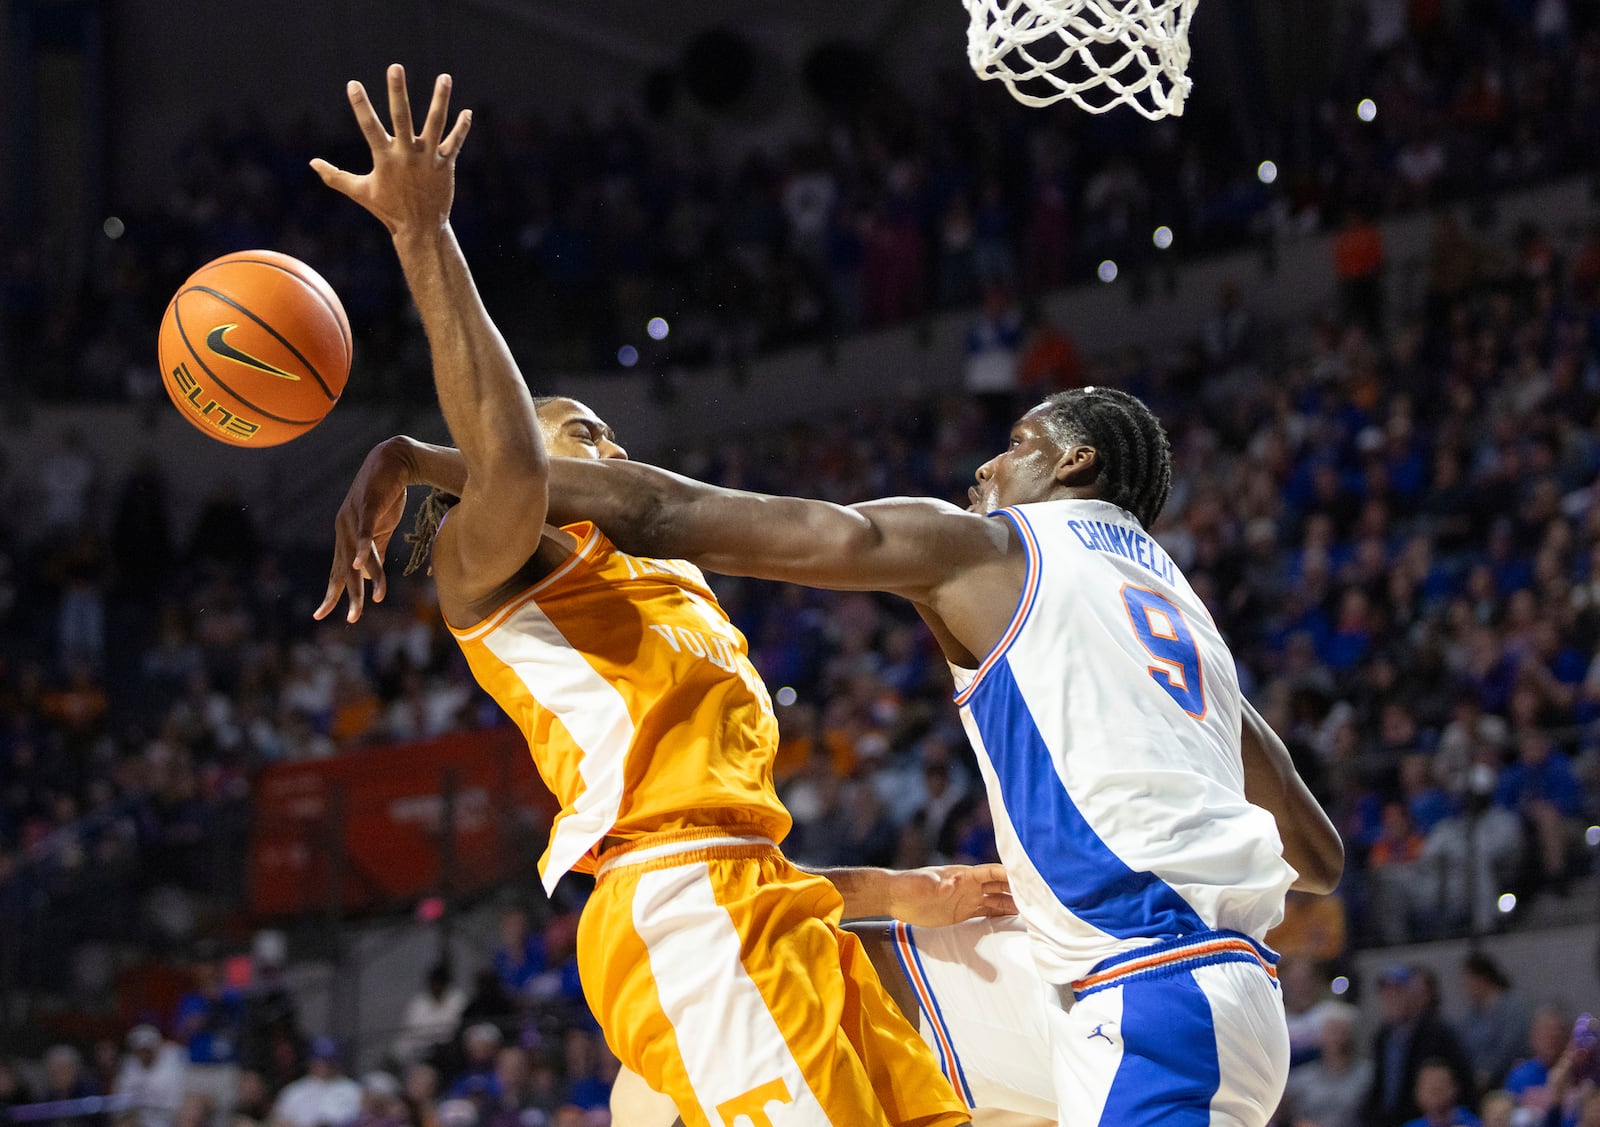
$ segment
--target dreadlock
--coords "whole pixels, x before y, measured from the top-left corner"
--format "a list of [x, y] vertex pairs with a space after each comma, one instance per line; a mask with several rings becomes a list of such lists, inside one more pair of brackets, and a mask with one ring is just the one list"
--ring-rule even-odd
[[1056, 393], [1045, 401], [1049, 410], [1042, 419], [1052, 438], [1063, 447], [1077, 443], [1093, 446], [1098, 454], [1098, 481], [1103, 485], [1102, 499], [1130, 511], [1147, 530], [1157, 521], [1171, 491], [1172, 471], [1170, 445], [1161, 423], [1141, 400], [1125, 392], [1107, 387], [1088, 387]]
[[405, 539], [412, 545], [412, 551], [403, 575], [410, 576], [427, 563], [429, 575], [432, 571], [429, 559], [433, 543], [439, 527], [448, 511], [458, 503], [460, 498], [441, 489], [433, 488], [429, 492], [416, 516], [412, 531]]
[[[430, 490], [416, 516], [412, 531], [405, 539], [412, 545], [412, 552], [403, 574], [410, 577], [429, 560], [434, 539], [445, 515], [460, 501], [460, 497], [437, 488]], [[566, 398], [562, 396], [533, 396], [533, 405], [537, 413], [548, 405]], [[432, 569], [430, 563], [428, 570], [431, 575]]]

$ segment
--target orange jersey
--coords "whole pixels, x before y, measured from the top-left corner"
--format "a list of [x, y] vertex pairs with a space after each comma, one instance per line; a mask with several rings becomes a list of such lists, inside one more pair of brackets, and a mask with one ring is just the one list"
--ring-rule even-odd
[[777, 843], [792, 824], [773, 787], [778, 730], [767, 690], [748, 658], [746, 641], [725, 615], [698, 569], [684, 562], [643, 559], [623, 554], [590, 523], [567, 527], [580, 544], [562, 565], [469, 630], [453, 630], [475, 677], [525, 734], [537, 769], [561, 805], [539, 868], [548, 892], [568, 870], [593, 871], [597, 846], [605, 836], [628, 838], [656, 831], [728, 824], [758, 828]]

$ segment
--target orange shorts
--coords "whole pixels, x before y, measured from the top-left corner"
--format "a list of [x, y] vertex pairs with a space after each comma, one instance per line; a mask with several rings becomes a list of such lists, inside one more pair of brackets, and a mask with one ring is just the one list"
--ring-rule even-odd
[[892, 1006], [856, 937], [838, 928], [843, 902], [828, 880], [798, 871], [770, 842], [727, 832], [698, 830], [654, 835], [607, 852], [579, 927], [579, 964], [587, 999], [618, 1059], [675, 1102], [687, 1127], [952, 1127], [970, 1119], [917, 1030]]

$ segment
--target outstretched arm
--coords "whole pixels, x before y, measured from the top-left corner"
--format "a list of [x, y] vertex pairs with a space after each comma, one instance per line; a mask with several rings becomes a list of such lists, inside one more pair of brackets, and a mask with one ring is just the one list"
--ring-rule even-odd
[[453, 198], [455, 161], [470, 125], [470, 112], [464, 110], [448, 136], [444, 136], [451, 81], [440, 75], [421, 134], [414, 131], [403, 68], [390, 66], [387, 81], [394, 136], [388, 135], [359, 82], [349, 83], [349, 101], [373, 155], [374, 171], [359, 177], [317, 159], [312, 164], [325, 183], [353, 199], [382, 221], [390, 232], [431, 347], [435, 382], [444, 418], [469, 470], [459, 506], [451, 515], [436, 547], [435, 566], [441, 581], [441, 597], [459, 605], [489, 594], [522, 568], [539, 546], [545, 516], [548, 461], [532, 398], [509, 351], [482, 304], [448, 219]]
[[838, 890], [844, 902], [844, 919], [861, 919], [886, 917], [917, 926], [933, 927], [950, 925], [974, 918], [1016, 915], [1016, 910], [1004, 868], [999, 864], [929, 866], [905, 871], [866, 867], [819, 868], [797, 865], [802, 870], [828, 879]]
[[965, 570], [1004, 559], [1010, 536], [1007, 525], [931, 499], [892, 499], [848, 506], [720, 488], [640, 463], [556, 459], [551, 470], [551, 514], [556, 523], [592, 519], [623, 550], [641, 556], [688, 559], [709, 570], [835, 589], [888, 591], [928, 604], [943, 585]]
[[1283, 843], [1285, 860], [1298, 871], [1294, 889], [1324, 895], [1334, 892], [1342, 875], [1345, 854], [1339, 834], [1296, 770], [1285, 744], [1247, 699], [1242, 707], [1242, 742], [1246, 798], [1274, 814]]
[[[557, 525], [591, 519], [623, 550], [638, 556], [688, 559], [709, 570], [831, 588], [881, 590], [904, 595], [945, 614], [951, 626], [970, 635], [973, 653], [983, 653], [994, 640], [966, 626], [961, 608], [940, 608], [938, 594], [945, 583], [984, 567], [1001, 568], [1008, 562], [1009, 526], [934, 500], [900, 499], [850, 506], [722, 489], [640, 463], [554, 458], [549, 460], [548, 519]], [[382, 552], [398, 518], [405, 485], [428, 484], [455, 491], [467, 480], [466, 464], [459, 451], [396, 436], [372, 450], [338, 514], [339, 545], [320, 617], [332, 609], [342, 590], [350, 596], [352, 622], [362, 611], [363, 577], [374, 582], [374, 599], [382, 600]], [[1009, 608], [1015, 591], [989, 601]]]

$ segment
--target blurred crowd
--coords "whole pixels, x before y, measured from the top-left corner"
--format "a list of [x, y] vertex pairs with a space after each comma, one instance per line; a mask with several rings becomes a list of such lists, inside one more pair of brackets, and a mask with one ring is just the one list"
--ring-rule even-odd
[[[479, 106], [454, 225], [528, 371], [613, 367], [624, 354], [647, 367], [718, 362], [739, 367], [761, 350], [909, 320], [974, 301], [992, 287], [1027, 296], [1089, 278], [1103, 259], [1133, 270], [1163, 255], [1193, 254], [1470, 197], [1582, 170], [1600, 135], [1600, 26], [1592, 6], [1563, 0], [1377, 0], [1345, 6], [1323, 58], [1270, 96], [1257, 72], [1204, 71], [1215, 103], [1157, 125], [1128, 114], [1037, 113], [955, 71], [913, 96], [879, 80], [862, 99], [815, 108], [796, 134], [741, 151], [681, 119], [647, 120], [626, 111], [514, 116]], [[62, 294], [30, 232], [10, 231], [0, 261], [0, 367], [23, 397], [159, 401], [151, 338], [168, 298], [191, 271], [218, 254], [265, 245], [301, 257], [326, 274], [359, 328], [362, 375], [350, 394], [384, 400], [427, 395], [421, 341], [382, 230], [328, 192], [305, 167], [316, 153], [352, 168], [367, 159], [347, 121], [331, 134], [309, 121], [281, 131], [238, 118], [196, 131], [175, 156], [171, 189], [157, 207], [127, 208], [93, 250], [80, 286]], [[1151, 244], [1157, 226], [1176, 233], [1170, 252]], [[663, 318], [671, 334], [661, 341], [645, 333], [651, 318]]]
[[1377, 978], [1379, 1024], [1364, 1033], [1357, 1008], [1336, 996], [1309, 960], [1285, 959], [1280, 969], [1291, 1039], [1291, 1066], [1286, 1093], [1275, 1121], [1281, 1127], [1590, 1127], [1600, 1124], [1600, 1022], [1588, 1014], [1576, 1014], [1565, 1000], [1529, 999], [1490, 955], [1474, 950], [1459, 962], [1448, 985], [1455, 1004], [1443, 1012], [1440, 976], [1424, 965], [1391, 964]]
[[456, 981], [449, 961], [435, 964], [406, 1005], [379, 1067], [350, 1076], [353, 1053], [326, 1035], [307, 1035], [283, 977], [282, 946], [269, 943], [252, 958], [202, 958], [190, 967], [188, 987], [170, 1013], [149, 1012], [120, 1040], [100, 1040], [83, 1050], [67, 1043], [48, 1048], [38, 1060], [0, 1060], [0, 1118], [55, 1127], [433, 1127], [603, 1127], [610, 1123], [608, 1100], [617, 1065], [583, 1003], [574, 954], [576, 914], [544, 914], [542, 928], [531, 927], [529, 911], [513, 904], [500, 913], [498, 938], [466, 989]]

